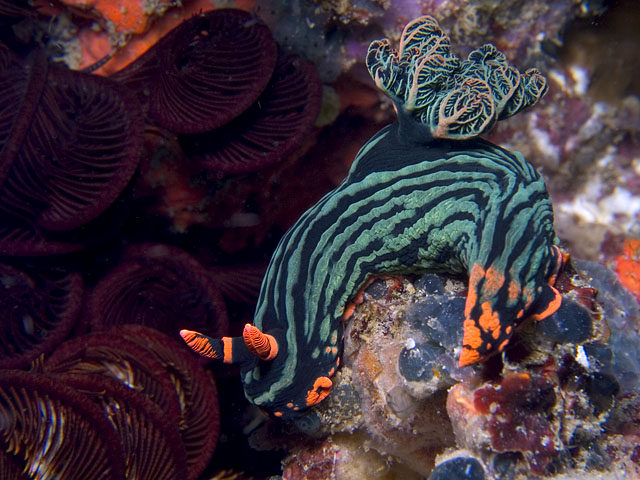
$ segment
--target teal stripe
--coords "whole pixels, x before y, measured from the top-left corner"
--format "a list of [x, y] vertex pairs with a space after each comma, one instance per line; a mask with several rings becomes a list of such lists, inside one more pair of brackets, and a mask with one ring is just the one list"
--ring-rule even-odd
[[[254, 372], [244, 378], [255, 390], [249, 397], [257, 404], [268, 404], [296, 389], [304, 370], [314, 365], [332, 365], [337, 355], [324, 353], [325, 346], [335, 346], [330, 337], [336, 333], [344, 307], [369, 274], [439, 271], [463, 273], [476, 263], [512, 272], [515, 277], [522, 276], [525, 284], [532, 285], [553, 241], [551, 206], [542, 179], [520, 154], [513, 154], [484, 142], [477, 142], [476, 148], [434, 158], [434, 149], [398, 144], [397, 125], [393, 129], [385, 128], [360, 150], [346, 180], [305, 213], [283, 237], [272, 258], [263, 283], [255, 316], [255, 325], [262, 329], [276, 325], [285, 331], [287, 352], [278, 375], [268, 379]], [[542, 222], [545, 252], [535, 245], [534, 238], [520, 245], [522, 253], [510, 259], [507, 254], [516, 242], [521, 242], [528, 225]], [[412, 249], [416, 252], [416, 262], [412, 265], [403, 265], [399, 255]], [[503, 240], [506, 253], [491, 253], [497, 238]], [[415, 213], [430, 202], [436, 202], [433, 208], [417, 218]], [[542, 200], [529, 206], [530, 200], [537, 193]], [[513, 215], [512, 223], [504, 226], [504, 219]], [[392, 170], [393, 165], [405, 165]], [[320, 371], [316, 376], [328, 374]]]

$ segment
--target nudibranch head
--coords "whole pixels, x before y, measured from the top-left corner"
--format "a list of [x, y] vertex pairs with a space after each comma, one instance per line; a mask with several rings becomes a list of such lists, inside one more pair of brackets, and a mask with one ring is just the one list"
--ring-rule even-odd
[[473, 138], [490, 130], [497, 120], [504, 119], [537, 102], [547, 90], [546, 79], [535, 69], [528, 70], [523, 74], [508, 63], [504, 55], [491, 44], [486, 44], [470, 53], [464, 62], [451, 52], [449, 39], [432, 16], [423, 16], [412, 21], [404, 28], [398, 50], [393, 50], [387, 39], [371, 42], [366, 59], [367, 67], [377, 86], [393, 99], [401, 120], [407, 116], [425, 127], [426, 140], [441, 138], [459, 140]]
[[325, 374], [315, 374], [327, 369], [318, 368], [300, 369], [296, 375], [296, 382], [289, 382], [289, 387], [284, 388], [275, 395], [270, 395], [269, 390], [282, 376], [286, 361], [286, 345], [281, 338], [280, 332], [264, 333], [254, 325], [246, 324], [241, 337], [226, 337], [215, 339], [191, 330], [181, 330], [180, 334], [189, 347], [202, 356], [218, 360], [230, 364], [235, 364], [240, 367], [243, 378], [250, 377], [245, 380], [245, 388], [248, 398], [257, 405], [265, 408], [269, 414], [279, 418], [288, 419], [325, 399], [331, 391], [333, 383], [330, 377], [335, 373], [339, 361], [328, 369]]

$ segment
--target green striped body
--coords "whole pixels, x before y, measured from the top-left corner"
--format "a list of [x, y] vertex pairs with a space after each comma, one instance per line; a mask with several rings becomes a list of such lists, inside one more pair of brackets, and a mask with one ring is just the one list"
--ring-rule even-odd
[[[542, 178], [519, 153], [513, 153], [479, 139], [465, 141], [431, 140], [425, 144], [416, 142], [395, 123], [378, 132], [359, 152], [346, 179], [304, 214], [283, 237], [273, 256], [263, 281], [254, 320], [255, 326], [275, 337], [280, 347], [277, 357], [269, 362], [258, 362], [242, 373], [246, 396], [254, 403], [285, 417], [308, 406], [305, 400], [316, 379], [333, 375], [339, 364], [343, 333], [342, 316], [348, 301], [371, 275], [439, 272], [472, 275], [465, 314], [465, 335], [480, 343], [471, 348], [478, 361], [503, 348], [516, 325], [529, 315], [545, 311], [554, 295], [546, 281], [556, 272], [559, 258], [555, 242], [552, 207]], [[488, 317], [495, 319], [493, 326], [486, 326]]]
[[545, 318], [560, 307], [561, 295], [551, 286], [562, 261], [553, 228], [553, 209], [542, 178], [522, 156], [478, 139], [496, 123], [536, 103], [548, 89], [545, 78], [534, 68], [520, 74], [493, 45], [487, 44], [473, 51], [462, 61], [451, 50], [449, 40], [433, 17], [423, 16], [406, 25], [396, 51], [387, 39], [371, 42], [366, 61], [373, 80], [394, 101], [399, 121], [381, 130], [359, 152], [346, 179], [306, 212], [281, 239], [264, 277], [253, 323], [245, 326], [242, 337], [214, 339], [195, 331], [181, 330], [182, 337], [193, 350], [209, 358], [240, 365], [246, 398], [280, 418], [289, 418], [326, 398], [333, 386], [332, 378], [340, 364], [344, 321], [354, 307], [350, 300], [373, 275], [437, 272], [469, 276], [468, 291], [462, 325], [463, 339], [458, 358], [460, 367], [475, 364], [504, 349], [517, 326], [527, 318]]

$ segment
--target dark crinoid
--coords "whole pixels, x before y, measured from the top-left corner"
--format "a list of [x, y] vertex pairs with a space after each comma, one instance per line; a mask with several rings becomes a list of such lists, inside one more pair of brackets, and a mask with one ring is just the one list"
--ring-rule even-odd
[[0, 443], [5, 456], [0, 462], [2, 470], [15, 469], [16, 463], [26, 478], [55, 478], [60, 480], [89, 479], [119, 480], [124, 478], [123, 450], [119, 439], [110, 422], [101, 409], [76, 390], [44, 375], [16, 370], [0, 370]]
[[179, 330], [184, 328], [191, 329], [197, 328], [218, 336], [226, 335], [228, 323], [226, 308], [221, 295], [205, 269], [190, 255], [178, 248], [160, 244], [140, 244], [126, 250], [121, 263], [104, 277], [96, 286], [87, 300], [84, 318], [89, 324], [92, 331], [98, 331], [122, 324], [138, 324], [155, 328], [177, 339]]
[[84, 284], [79, 274], [49, 273], [45, 272], [29, 275], [11, 266], [0, 264], [0, 339], [0, 364], [4, 368], [28, 368], [32, 361], [43, 354], [49, 354], [70, 332], [78, 316]]
[[182, 135], [181, 144], [185, 151], [205, 168], [224, 173], [239, 173], [257, 170], [284, 158], [300, 146], [312, 128], [320, 109], [321, 87], [314, 66], [297, 56], [279, 52], [268, 28], [260, 24], [246, 12], [230, 9], [223, 9], [199, 15], [177, 27], [140, 59], [111, 77], [147, 96], [146, 107], [149, 117], [160, 126]]
[[4, 450], [0, 450], [0, 478], [4, 478], [18, 480], [29, 480], [29, 478], [23, 471], [20, 460], [21, 459], [17, 458]]
[[24, 62], [4, 47], [0, 47], [0, 253], [11, 255], [26, 255], [60, 253], [76, 249], [78, 245], [54, 241], [54, 233], [72, 230], [90, 221], [106, 209], [122, 191], [135, 171], [142, 146], [142, 115], [135, 98], [122, 87], [109, 79], [71, 71], [50, 65], [41, 53], [35, 52]]
[[97, 333], [76, 337], [63, 343], [44, 361], [42, 368], [45, 373], [52, 374], [72, 373], [77, 374], [94, 374], [112, 378], [144, 394], [158, 405], [172, 422], [178, 424], [180, 416], [179, 399], [169, 375], [161, 362], [153, 355], [142, 349], [134, 342], [120, 335]]
[[164, 127], [177, 133], [194, 133], [219, 127], [246, 109], [256, 100], [267, 84], [275, 66], [276, 46], [268, 28], [255, 22], [248, 13], [238, 10], [226, 9], [195, 17], [170, 33], [158, 46], [163, 52], [158, 61], [160, 74], [151, 97], [150, 110], [153, 117]]
[[295, 55], [289, 55], [280, 53], [272, 79], [260, 98], [243, 114], [226, 125], [214, 131], [182, 137], [181, 143], [186, 153], [197, 160], [203, 166], [208, 169], [228, 173], [241, 173], [255, 170], [269, 165], [288, 155], [301, 144], [312, 128], [320, 108], [321, 98], [321, 87], [316, 75], [315, 67]]
[[62, 374], [52, 378], [80, 392], [96, 404], [113, 425], [122, 445], [125, 467], [125, 478], [133, 478], [163, 480], [178, 480], [187, 478], [186, 453], [179, 434], [178, 426], [167, 417], [160, 407], [142, 393], [134, 390], [113, 379], [96, 375]]
[[[198, 478], [210, 460], [217, 442], [220, 422], [216, 386], [212, 375], [204, 369], [184, 346], [155, 329], [137, 325], [123, 325], [106, 331], [77, 337], [62, 344], [42, 365], [43, 372], [87, 395], [98, 404], [114, 425], [124, 448], [127, 478]], [[137, 476], [128, 474], [137, 471]]]
[[155, 329], [137, 325], [123, 325], [107, 331], [106, 333], [116, 333], [133, 341], [157, 358], [169, 373], [171, 380], [180, 398], [180, 434], [185, 445], [187, 466], [190, 479], [198, 478], [206, 466], [214, 451], [218, 439], [220, 424], [217, 391], [213, 375], [202, 367], [191, 353], [175, 340]]
[[111, 78], [139, 90], [142, 95], [148, 94], [149, 113], [152, 119], [161, 126], [176, 133], [194, 133], [214, 129], [226, 123], [248, 108], [260, 95], [269, 81], [276, 63], [276, 45], [268, 28], [256, 22], [247, 12], [231, 9], [221, 9], [198, 15], [176, 27], [143, 56], [123, 70], [114, 74]]

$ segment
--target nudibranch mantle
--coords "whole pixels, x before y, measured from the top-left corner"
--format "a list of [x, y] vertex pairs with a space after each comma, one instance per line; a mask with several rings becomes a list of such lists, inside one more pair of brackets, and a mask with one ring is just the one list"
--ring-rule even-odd
[[[562, 261], [553, 227], [553, 209], [542, 178], [520, 153], [511, 152], [476, 137], [489, 124], [532, 103], [544, 93], [543, 77], [535, 72], [524, 78], [534, 79], [535, 88], [510, 83], [511, 94], [496, 95], [489, 110], [485, 94], [498, 84], [493, 73], [482, 81], [480, 67], [452, 61], [450, 55], [432, 61], [439, 68], [448, 61], [454, 64], [427, 87], [411, 86], [411, 79], [428, 77], [424, 72], [406, 72], [429, 63], [397, 54], [385, 42], [372, 42], [367, 63], [377, 84], [390, 92], [398, 112], [398, 121], [384, 128], [360, 149], [345, 180], [302, 215], [281, 240], [271, 260], [262, 283], [253, 325], [246, 325], [243, 337], [213, 339], [192, 331], [180, 332], [190, 346], [205, 355], [240, 365], [246, 398], [277, 416], [288, 418], [324, 399], [329, 394], [342, 350], [343, 322], [353, 311], [352, 298], [371, 276], [431, 272], [467, 275], [469, 279], [460, 366], [470, 365], [504, 349], [517, 326], [526, 318], [544, 318], [560, 306], [560, 295], [551, 285]], [[415, 56], [435, 47], [411, 48], [411, 41], [432, 42], [439, 48], [449, 42], [431, 17], [421, 17], [407, 25], [401, 46]], [[461, 70], [474, 81], [483, 105], [468, 117], [466, 107], [473, 107], [474, 99], [462, 96], [469, 83], [459, 79], [446, 83], [447, 75], [462, 76]], [[494, 66], [512, 80], [520, 74], [487, 45], [479, 50], [492, 53]], [[446, 118], [425, 112], [441, 96], [438, 112], [448, 111]], [[459, 112], [440, 107], [457, 95]], [[486, 58], [475, 51], [469, 57]], [[493, 115], [476, 122], [482, 114]]]

